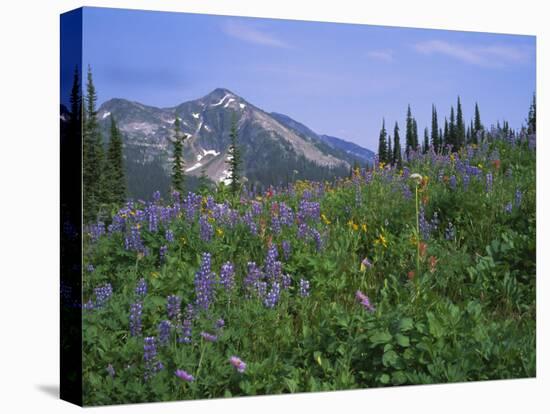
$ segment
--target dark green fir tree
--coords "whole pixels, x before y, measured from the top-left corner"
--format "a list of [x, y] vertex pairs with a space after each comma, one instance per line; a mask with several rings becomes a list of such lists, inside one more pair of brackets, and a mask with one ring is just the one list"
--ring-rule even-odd
[[171, 177], [172, 181], [172, 189], [179, 192], [181, 194], [183, 194], [184, 183], [184, 179], [183, 142], [183, 137], [181, 136], [180, 123], [179, 119], [176, 115], [175, 123], [174, 121], [175, 135], [173, 141], [173, 152], [172, 173]]
[[431, 133], [431, 144], [434, 149], [435, 152], [438, 153], [440, 149], [439, 136], [439, 130], [437, 117], [437, 113], [435, 105], [432, 105], [432, 112]]
[[98, 123], [96, 106], [97, 102], [97, 96], [92, 76], [91, 68], [89, 65], [87, 74], [87, 78], [83, 132], [83, 158], [82, 162], [83, 178], [83, 204], [84, 218], [87, 223], [96, 219], [101, 204], [105, 199], [105, 194], [103, 186], [103, 168], [104, 154], [103, 143]]
[[396, 121], [394, 128], [394, 134], [393, 138], [394, 142], [393, 149], [393, 156], [394, 164], [399, 168], [401, 168], [402, 164], [401, 146], [400, 142], [399, 129], [398, 124]]
[[105, 184], [108, 196], [106, 201], [120, 206], [126, 201], [126, 181], [123, 156], [123, 145], [121, 133], [116, 124], [114, 115], [111, 116], [110, 139], [107, 150], [105, 168]]
[[460, 98], [459, 96], [457, 99], [457, 105], [456, 128], [456, 145], [457, 149], [465, 145], [465, 126]]
[[383, 122], [381, 130], [380, 129], [378, 148], [378, 158], [379, 162], [384, 163], [386, 163], [388, 159], [387, 148], [387, 133], [385, 127], [385, 121], [383, 118]]

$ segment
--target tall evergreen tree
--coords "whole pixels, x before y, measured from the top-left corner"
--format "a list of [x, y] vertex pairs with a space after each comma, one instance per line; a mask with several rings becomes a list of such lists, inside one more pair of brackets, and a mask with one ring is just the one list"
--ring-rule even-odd
[[414, 140], [413, 124], [413, 120], [410, 105], [409, 103], [407, 110], [406, 123], [406, 130], [405, 134], [406, 146], [405, 151], [408, 159], [410, 149], [415, 149]]
[[439, 151], [442, 152], [444, 147], [444, 139], [443, 132], [442, 128], [439, 128]]
[[449, 144], [452, 145], [452, 150], [455, 151], [457, 150], [456, 129], [455, 118], [454, 108], [455, 107], [451, 106], [451, 110], [449, 124]]
[[389, 163], [393, 165], [394, 164], [393, 155], [392, 143], [392, 139], [391, 135], [388, 134], [387, 141], [387, 151], [386, 151], [388, 162]]
[[114, 115], [111, 115], [110, 140], [107, 149], [105, 167], [105, 184], [108, 195], [107, 201], [121, 206], [125, 201], [126, 197], [126, 180], [123, 159], [123, 146], [121, 133], [116, 124]]
[[102, 137], [100, 133], [96, 107], [97, 101], [97, 96], [92, 76], [91, 67], [88, 65], [85, 107], [85, 121], [83, 133], [83, 167], [83, 203], [84, 217], [85, 221], [91, 221], [96, 217], [101, 203], [104, 199], [103, 182], [103, 165], [104, 153]]
[[445, 119], [444, 125], [443, 140], [443, 144], [445, 151], [448, 151], [448, 147], [452, 145], [450, 141], [449, 125], [446, 116]]
[[437, 113], [435, 105], [432, 105], [432, 113], [431, 134], [431, 145], [433, 146], [435, 153], [439, 152], [439, 136], [438, 132], [439, 130], [437, 117]]
[[238, 134], [236, 116], [234, 112], [232, 116], [230, 135], [230, 141], [231, 141], [229, 149], [229, 169], [231, 182], [230, 186], [231, 192], [235, 195], [237, 195], [240, 189], [240, 179], [241, 159], [241, 155], [238, 142]]
[[416, 120], [414, 117], [412, 120], [412, 137], [413, 147], [415, 151], [419, 149], [418, 129]]
[[457, 149], [465, 145], [465, 125], [463, 117], [462, 108], [459, 95], [457, 101], [457, 106], [456, 129], [456, 145]]
[[474, 122], [473, 120], [470, 121], [469, 132], [469, 137], [468, 142], [469, 144], [473, 144], [477, 143], [476, 135], [475, 131]]
[[536, 96], [537, 95], [533, 94], [532, 102], [530, 106], [528, 115], [527, 124], [527, 130], [528, 134], [536, 134]]
[[425, 127], [424, 132], [423, 152], [423, 153], [427, 153], [429, 149], [430, 144], [429, 143], [429, 131], [427, 127]]
[[382, 127], [380, 131], [379, 137], [378, 154], [378, 158], [379, 162], [381, 162], [385, 163], [388, 161], [387, 146], [387, 133], [385, 127], [385, 121], [383, 118], [383, 122]]
[[394, 128], [394, 133], [393, 140], [394, 138], [393, 152], [393, 157], [392, 157], [395, 164], [400, 168], [402, 165], [401, 145], [400, 142], [399, 129], [398, 124], [396, 121]]
[[180, 124], [179, 119], [176, 114], [176, 118], [174, 123], [175, 133], [173, 144], [173, 148], [172, 179], [172, 188], [182, 194], [184, 185], [184, 176], [183, 169], [184, 171], [183, 150], [183, 139], [180, 133]]
[[477, 102], [476, 101], [475, 107], [474, 124], [472, 138], [473, 143], [477, 143], [478, 141], [478, 137], [482, 130], [483, 130], [483, 126], [481, 122], [480, 115], [479, 107]]

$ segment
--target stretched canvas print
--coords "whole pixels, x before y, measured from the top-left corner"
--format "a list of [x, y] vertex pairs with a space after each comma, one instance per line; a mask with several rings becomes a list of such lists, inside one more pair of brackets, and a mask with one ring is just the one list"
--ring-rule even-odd
[[85, 7], [61, 15], [61, 398], [85, 406], [338, 390], [533, 377], [536, 373], [536, 302], [535, 217], [536, 127], [535, 36], [529, 36]]

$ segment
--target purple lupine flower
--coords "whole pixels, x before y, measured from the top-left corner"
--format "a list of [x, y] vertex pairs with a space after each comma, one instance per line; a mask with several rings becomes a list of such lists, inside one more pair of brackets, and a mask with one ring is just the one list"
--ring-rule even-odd
[[429, 222], [426, 220], [425, 213], [423, 206], [420, 206], [419, 217], [419, 226], [421, 235], [424, 240], [426, 240], [429, 238], [431, 230]]
[[225, 323], [224, 319], [220, 318], [215, 323], [215, 329], [220, 330], [218, 329], [222, 329], [225, 325]]
[[227, 262], [222, 265], [220, 273], [220, 283], [225, 290], [229, 291], [233, 289], [234, 285], [234, 277], [235, 273], [233, 264], [231, 262]]
[[192, 318], [186, 317], [183, 321], [181, 325], [181, 331], [179, 336], [178, 334], [178, 342], [184, 344], [190, 344], [191, 342], [191, 336], [193, 327], [193, 323], [191, 319]]
[[110, 283], [106, 283], [106, 284], [100, 286], [94, 289], [94, 293], [96, 298], [95, 305], [96, 308], [100, 308], [105, 305], [105, 304], [112, 295], [113, 291], [112, 287]]
[[172, 243], [174, 240], [174, 234], [172, 230], [168, 229], [167, 229], [165, 233], [165, 240], [166, 238], [167, 242]]
[[194, 379], [193, 375], [190, 374], [183, 370], [179, 369], [175, 371], [175, 375], [179, 378], [187, 382], [191, 382], [195, 380]]
[[88, 264], [87, 267], [87, 271], [90, 273], [94, 272], [95, 269], [93, 265], [92, 264]]
[[260, 202], [253, 200], [251, 203], [251, 210], [250, 210], [253, 216], [257, 216], [261, 215], [263, 207], [263, 206]]
[[144, 376], [145, 380], [149, 380], [159, 371], [163, 368], [163, 364], [158, 360], [156, 344], [155, 337], [144, 337], [144, 350], [143, 359], [145, 363], [145, 372]]
[[112, 364], [108, 364], [106, 370], [110, 377], [113, 378], [115, 377], [115, 370]]
[[200, 235], [201, 239], [205, 241], [210, 241], [213, 236], [214, 232], [214, 229], [212, 225], [208, 220], [208, 217], [205, 215], [201, 215], [199, 219]]
[[271, 217], [271, 230], [274, 235], [276, 235], [280, 234], [281, 230], [281, 225], [280, 220], [278, 215], [274, 214]]
[[445, 230], [445, 239], [448, 240], [454, 240], [455, 238], [455, 229], [452, 223], [450, 222], [449, 221], [448, 225]]
[[280, 285], [278, 282], [274, 282], [271, 287], [270, 291], [267, 294], [264, 300], [264, 305], [268, 308], [274, 308], [277, 303], [278, 303], [280, 295]]
[[246, 363], [236, 356], [231, 356], [229, 360], [230, 364], [240, 373], [244, 373], [244, 372], [246, 369]]
[[290, 275], [289, 274], [285, 274], [283, 275], [282, 276], [282, 288], [285, 290], [287, 290], [291, 285], [292, 280]]
[[515, 205], [518, 209], [521, 206], [523, 194], [522, 194], [521, 190], [517, 189], [516, 188], [515, 197]]
[[323, 246], [323, 241], [321, 235], [317, 229], [311, 229], [311, 234], [315, 242], [317, 251], [321, 251]]
[[371, 268], [372, 266], [372, 264], [366, 256], [361, 262], [361, 265], [365, 267], [363, 268]]
[[157, 232], [158, 228], [158, 217], [157, 206], [153, 205], [149, 205], [146, 210], [147, 217], [148, 221], [148, 228], [150, 232]]
[[244, 280], [244, 284], [246, 288], [250, 291], [258, 290], [258, 284], [263, 277], [263, 274], [260, 269], [255, 262], [248, 262], [247, 266], [248, 268], [248, 272]]
[[168, 246], [164, 245], [160, 247], [159, 252], [159, 257], [161, 262], [163, 262], [165, 260], [167, 252], [168, 252]]
[[310, 293], [309, 291], [310, 289], [310, 284], [308, 280], [302, 278], [301, 280], [300, 278], [300, 296], [304, 297], [308, 297]]
[[277, 245], [273, 244], [269, 247], [264, 266], [266, 275], [272, 280], [276, 280], [280, 276], [282, 267], [282, 263], [278, 259], [278, 251], [276, 246]]
[[309, 228], [307, 224], [305, 223], [300, 223], [298, 226], [298, 230], [297, 237], [300, 239], [305, 239], [309, 234]]
[[96, 223], [89, 226], [89, 233], [92, 241], [94, 242], [98, 240], [101, 236], [105, 234], [105, 226], [103, 222], [100, 221]]
[[258, 234], [258, 228], [256, 223], [250, 211], [247, 211], [244, 215], [242, 219], [242, 221], [246, 224], [249, 229], [251, 233], [251, 234], [256, 235]]
[[202, 260], [200, 268], [195, 275], [195, 288], [196, 300], [199, 307], [205, 310], [208, 309], [213, 300], [214, 293], [215, 275], [211, 270], [211, 254], [205, 252], [202, 256]]
[[153, 201], [157, 203], [160, 201], [161, 196], [160, 191], [159, 192], [158, 190], [153, 193]]
[[170, 337], [172, 325], [170, 321], [168, 320], [163, 320], [158, 324], [159, 340], [160, 344], [164, 346], [164, 345], [168, 344]]
[[373, 312], [375, 309], [370, 302], [370, 300], [367, 295], [366, 295], [359, 290], [357, 290], [356, 293], [356, 297], [363, 307], [369, 311]]
[[131, 304], [130, 311], [129, 322], [130, 336], [140, 336], [142, 329], [142, 302], [136, 302]]
[[455, 174], [450, 177], [449, 184], [452, 190], [455, 190], [456, 188], [457, 182]]
[[293, 224], [294, 220], [294, 216], [292, 208], [288, 206], [283, 202], [281, 202], [280, 204], [279, 202], [279, 207], [280, 223], [285, 226], [290, 226]]
[[466, 174], [462, 176], [463, 187], [464, 191], [468, 191], [467, 190], [469, 186], [470, 180], [470, 175]]
[[178, 319], [180, 315], [181, 299], [179, 296], [173, 295], [171, 295], [167, 297], [167, 310], [168, 318], [171, 320]]
[[142, 297], [146, 296], [148, 288], [147, 282], [146, 282], [144, 278], [141, 278], [138, 282], [138, 283], [135, 290], [136, 294], [137, 295]]
[[83, 308], [86, 310], [93, 310], [94, 308], [94, 304], [91, 299], [87, 301], [89, 302], [84, 303]]
[[139, 252], [143, 250], [143, 245], [141, 240], [141, 236], [140, 232], [139, 225], [133, 225], [130, 230], [130, 234], [126, 236], [125, 241], [125, 246], [126, 250], [131, 250]]
[[492, 191], [493, 183], [493, 177], [492, 173], [487, 173], [486, 176], [486, 192], [490, 192]]
[[511, 214], [513, 209], [513, 205], [512, 202], [509, 202], [505, 205], [504, 210], [507, 214]]
[[291, 245], [289, 241], [285, 240], [283, 240], [282, 243], [282, 247], [284, 259], [288, 261], [290, 259], [291, 253]]
[[312, 202], [302, 199], [299, 204], [298, 211], [297, 215], [299, 222], [303, 223], [305, 220], [310, 219], [314, 221], [319, 221], [320, 217], [320, 204], [317, 202]]
[[203, 339], [208, 342], [216, 342], [218, 338], [216, 335], [208, 333], [203, 331], [201, 334], [200, 334]]

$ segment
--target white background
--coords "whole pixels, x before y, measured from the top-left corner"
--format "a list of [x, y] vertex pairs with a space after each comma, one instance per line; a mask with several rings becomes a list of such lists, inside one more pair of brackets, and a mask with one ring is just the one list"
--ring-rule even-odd
[[541, 232], [548, 225], [547, 201], [548, 146], [544, 132], [548, 116], [549, 50], [548, 11], [544, 9], [545, 1], [413, 0], [371, 2], [340, 0], [330, 2], [312, 1], [205, 0], [185, 1], [138, 0], [72, 1], [68, 0], [28, 1], [7, 0], [2, 3], [0, 18], [0, 351], [0, 410], [5, 413], [27, 412], [54, 413], [75, 412], [78, 408], [58, 399], [58, 308], [59, 134], [59, 14], [82, 5], [181, 11], [416, 27], [500, 32], [537, 35], [538, 173], [538, 235], [537, 274], [538, 310], [537, 379], [447, 385], [403, 387], [386, 389], [203, 401], [122, 406], [108, 408], [110, 413], [151, 412], [168, 413], [192, 410], [227, 412], [278, 412], [282, 410], [383, 412], [462, 413], [466, 412], [537, 413], [550, 411], [548, 296], [543, 248], [548, 245], [548, 233]]

